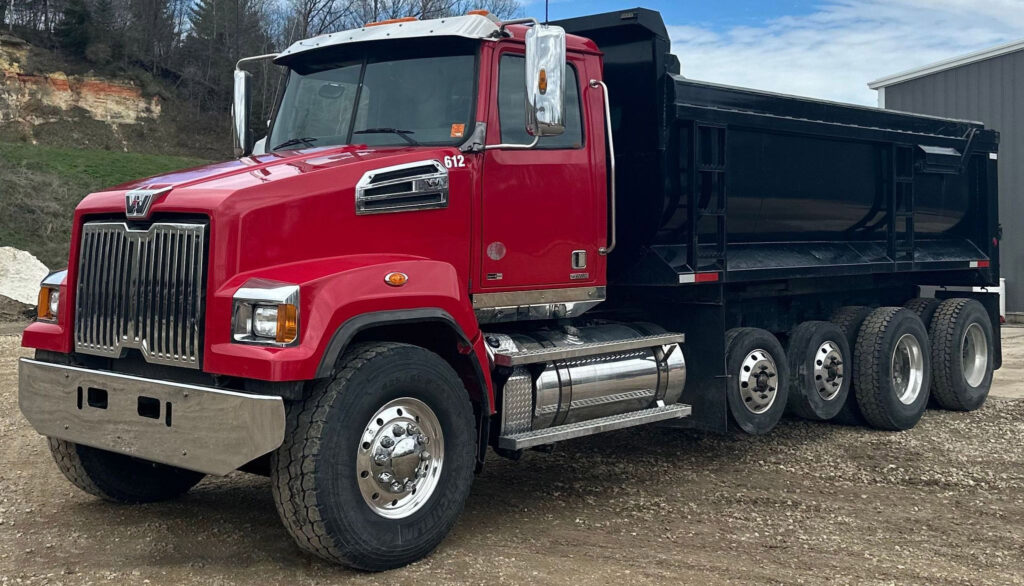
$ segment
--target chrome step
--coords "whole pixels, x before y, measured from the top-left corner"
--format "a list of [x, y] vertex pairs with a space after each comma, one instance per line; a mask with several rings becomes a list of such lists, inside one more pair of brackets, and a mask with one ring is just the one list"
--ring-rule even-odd
[[517, 352], [499, 353], [494, 354], [494, 364], [509, 367], [602, 354], [619, 352], [641, 348], [648, 348], [654, 346], [683, 343], [685, 338], [684, 334], [672, 333], [667, 333], [617, 341], [588, 343], [570, 346], [562, 346]]
[[519, 450], [570, 439], [656, 422], [685, 417], [691, 415], [691, 405], [677, 404], [668, 405], [660, 404], [656, 407], [554, 427], [499, 437], [499, 448]]

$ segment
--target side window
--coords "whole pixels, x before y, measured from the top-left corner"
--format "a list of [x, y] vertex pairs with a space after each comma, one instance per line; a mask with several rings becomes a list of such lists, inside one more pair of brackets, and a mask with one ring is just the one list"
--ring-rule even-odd
[[[504, 55], [500, 59], [498, 93], [498, 107], [500, 126], [501, 142], [508, 144], [529, 144], [533, 139], [526, 131], [525, 94], [525, 59], [518, 55]], [[565, 131], [562, 135], [541, 138], [537, 148], [581, 148], [583, 143], [578, 80], [575, 68], [570, 64], [566, 66], [565, 95]]]

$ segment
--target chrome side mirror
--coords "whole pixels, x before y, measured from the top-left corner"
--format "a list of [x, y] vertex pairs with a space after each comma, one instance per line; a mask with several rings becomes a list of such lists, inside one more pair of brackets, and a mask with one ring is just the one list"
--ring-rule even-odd
[[561, 27], [537, 24], [527, 29], [525, 41], [526, 81], [526, 109], [527, 131], [531, 136], [539, 137], [560, 135], [565, 131], [565, 110], [564, 103], [565, 95], [566, 37], [565, 31]]
[[234, 155], [238, 157], [246, 156], [252, 153], [253, 141], [252, 133], [249, 128], [248, 121], [250, 113], [251, 93], [251, 74], [237, 68], [234, 72], [234, 82], [232, 112]]

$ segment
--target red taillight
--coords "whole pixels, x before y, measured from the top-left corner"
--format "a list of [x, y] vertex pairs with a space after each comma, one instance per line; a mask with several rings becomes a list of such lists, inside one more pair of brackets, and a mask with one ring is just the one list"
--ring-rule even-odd
[[695, 273], [695, 282], [715, 282], [719, 280], [719, 272], [708, 272], [704, 273]]

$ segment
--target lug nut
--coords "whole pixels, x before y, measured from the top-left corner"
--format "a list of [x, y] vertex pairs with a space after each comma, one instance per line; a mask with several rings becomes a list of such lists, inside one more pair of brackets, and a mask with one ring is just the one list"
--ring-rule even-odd
[[410, 435], [414, 435], [414, 434], [418, 433], [419, 429], [415, 424], [411, 423], [407, 425], [406, 430]]
[[418, 445], [426, 445], [429, 443], [429, 439], [426, 435], [421, 434], [416, 437]]
[[420, 454], [420, 458], [422, 461], [426, 461], [430, 459], [431, 458], [431, 454], [427, 451], [423, 450]]
[[374, 456], [374, 463], [378, 465], [382, 466], [388, 461], [388, 457], [384, 454], [379, 453]]
[[416, 480], [407, 480], [405, 483], [405, 489], [406, 491], [410, 491], [415, 488], [416, 484]]
[[404, 435], [405, 431], [406, 431], [404, 427], [403, 427], [399, 424], [395, 424], [392, 429], [392, 433], [397, 437]]
[[377, 480], [382, 484], [390, 484], [393, 480], [393, 475], [387, 472], [383, 472], [377, 476]]
[[384, 436], [380, 442], [382, 447], [386, 448], [390, 448], [394, 446], [394, 440], [388, 436]]
[[402, 491], [403, 487], [402, 483], [398, 482], [399, 481], [396, 481], [392, 482], [390, 487], [391, 491], [397, 493]]

